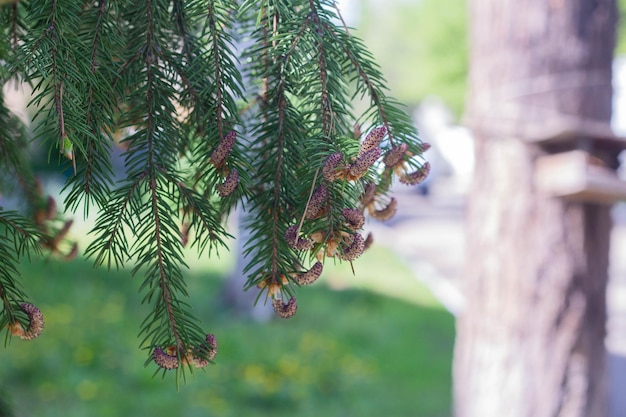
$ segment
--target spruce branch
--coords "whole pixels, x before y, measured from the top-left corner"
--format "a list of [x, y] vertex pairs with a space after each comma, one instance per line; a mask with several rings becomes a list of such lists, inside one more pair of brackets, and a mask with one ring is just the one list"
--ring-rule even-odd
[[[243, 250], [250, 259], [245, 287], [260, 286], [280, 317], [290, 317], [297, 311], [296, 289], [313, 283], [322, 273], [327, 258], [352, 263], [372, 241], [361, 235], [366, 216], [386, 220], [395, 213], [398, 202], [387, 194], [394, 179], [411, 186], [423, 180], [430, 169], [421, 156], [425, 149], [407, 115], [388, 94], [383, 76], [361, 41], [350, 33], [334, 0], [243, 0], [177, 0], [115, 1], [25, 0], [1, 10], [0, 79], [15, 78], [34, 87], [31, 103], [36, 108], [37, 138], [47, 141], [65, 170], [71, 161], [75, 173], [65, 182], [66, 206], [73, 210], [95, 206], [99, 211], [86, 254], [97, 265], [119, 268], [130, 264], [132, 275], [143, 277], [138, 287], [149, 312], [140, 327], [141, 346], [148, 351], [146, 362], [165, 370], [204, 367], [215, 359], [217, 339], [202, 330], [189, 304], [184, 249], [188, 245], [212, 256], [229, 236], [221, 223], [237, 204], [246, 201], [250, 237]], [[16, 277], [20, 257], [10, 245], [20, 237], [0, 242], [0, 295], [7, 324], [16, 323], [10, 331], [30, 339], [44, 323], [24, 299]], [[37, 190], [35, 179], [26, 162], [26, 132], [13, 115], [0, 104], [0, 191], [12, 189]], [[52, 233], [52, 206], [38, 190], [26, 196], [37, 221], [38, 242], [55, 248], [69, 228], [69, 220]], [[364, 113], [356, 116], [351, 102], [354, 97], [366, 98], [370, 105]], [[123, 148], [123, 169], [113, 170], [111, 154], [115, 147]], [[239, 44], [248, 45], [241, 54]]]
[[183, 54], [190, 63], [193, 61], [192, 50], [195, 49], [191, 44], [193, 43], [193, 38], [191, 35], [191, 31], [188, 24], [184, 2], [180, 0], [173, 0], [172, 5], [172, 14], [176, 22], [177, 31], [181, 38], [182, 48]]
[[374, 71], [372, 67], [368, 68], [363, 65], [363, 60], [359, 55], [358, 48], [351, 47], [351, 43], [352, 37], [346, 32], [349, 37], [344, 44], [345, 52], [357, 73], [360, 80], [365, 86], [365, 88], [373, 104], [376, 108], [382, 123], [389, 133], [389, 140], [392, 146], [394, 145], [394, 140], [388, 118], [387, 119], [381, 88], [382, 86], [376, 79], [380, 77], [378, 71]]
[[18, 264], [23, 257], [29, 257], [31, 253], [41, 253], [39, 243], [42, 235], [37, 226], [33, 223], [14, 211], [4, 211], [0, 206], [0, 299], [2, 303], [2, 309], [0, 313], [0, 328], [7, 328], [7, 326], [14, 326], [29, 327], [24, 314], [20, 314], [20, 304], [28, 298], [17, 280], [20, 276], [18, 268]]
[[141, 202], [131, 204], [141, 199], [139, 187], [143, 185], [146, 173], [142, 173], [132, 182], [114, 191], [109, 203], [103, 210], [91, 232], [97, 235], [85, 251], [85, 256], [93, 258], [96, 265], [106, 265], [109, 270], [113, 265], [117, 268], [122, 267], [130, 256], [127, 243], [129, 236], [124, 227], [133, 230], [136, 226], [132, 211], [141, 207]]
[[[331, 135], [332, 131], [331, 121], [332, 119], [332, 103], [329, 99], [329, 95], [327, 83], [328, 75], [327, 71], [326, 58], [324, 49], [324, 45], [321, 39], [316, 40], [317, 46], [317, 51], [319, 71], [319, 75], [321, 94], [320, 103], [322, 116], [322, 133], [325, 135]], [[323, 29], [320, 22], [320, 17], [314, 0], [309, 1], [313, 23], [320, 34], [323, 34]]]
[[197, 325], [191, 311], [181, 298], [188, 296], [182, 270], [186, 265], [183, 258], [181, 228], [183, 222], [189, 221], [196, 232], [195, 243], [202, 249], [221, 243], [219, 235], [226, 235], [219, 223], [219, 212], [211, 204], [199, 202], [203, 198], [186, 186], [179, 164], [178, 151], [187, 139], [176, 115], [180, 86], [186, 81], [200, 76], [192, 72], [186, 77], [181, 60], [186, 58], [175, 50], [170, 38], [177, 29], [157, 16], [164, 11], [157, 1], [149, 1], [124, 10], [126, 17], [137, 22], [134, 35], [128, 38], [134, 43], [132, 50], [139, 50], [142, 54], [132, 53], [120, 66], [126, 88], [132, 93], [122, 97], [129, 111], [121, 118], [121, 123], [136, 130], [126, 140], [125, 165], [128, 178], [125, 185], [114, 191], [115, 196], [96, 227], [102, 241], [96, 242], [87, 250], [87, 254], [96, 256], [96, 262], [111, 261], [121, 265], [129, 258], [136, 262], [131, 274], [144, 274], [144, 279], [139, 291], [146, 292], [143, 301], [152, 305], [152, 311], [141, 327], [142, 343], [150, 351], [149, 360], [157, 360], [156, 350], [163, 346], [173, 346], [179, 358], [203, 345], [205, 336]]
[[15, 2], [11, 5], [10, 14], [10, 31], [10, 39], [11, 49], [13, 50], [14, 54], [18, 47], [19, 35], [21, 23], [20, 12], [19, 14], [18, 8], [19, 2]]
[[[215, 58], [215, 78], [216, 84], [215, 88], [216, 114], [216, 118], [217, 132], [220, 138], [224, 137], [225, 135], [223, 123], [223, 94], [224, 96], [222, 80], [223, 74], [220, 60]], [[217, 58], [220, 54], [219, 33], [216, 26], [216, 19], [214, 7], [209, 7], [208, 12], [209, 31], [211, 35], [211, 44], [213, 56]], [[214, 6], [213, 2], [210, 6]]]
[[153, 217], [155, 223], [154, 228], [154, 240], [156, 244], [156, 264], [158, 268], [159, 285], [162, 302], [166, 307], [167, 315], [172, 334], [176, 342], [176, 346], [183, 350], [185, 345], [182, 340], [177, 327], [177, 321], [173, 310], [169, 279], [168, 275], [169, 271], [165, 264], [167, 260], [163, 259], [167, 256], [163, 248], [164, 243], [161, 234], [161, 215], [159, 212], [158, 196], [156, 190], [156, 178], [149, 178], [150, 186]]
[[248, 225], [252, 230], [252, 239], [245, 251], [252, 256], [252, 261], [245, 269], [251, 273], [246, 287], [256, 285], [265, 288], [271, 298], [281, 298], [282, 291], [293, 292], [288, 286], [287, 275], [299, 264], [298, 256], [285, 240], [285, 232], [294, 215], [295, 201], [298, 197], [294, 185], [299, 181], [293, 168], [300, 163], [304, 151], [298, 141], [305, 133], [301, 122], [303, 118], [288, 98], [287, 93], [293, 81], [288, 77], [292, 74], [286, 68], [301, 37], [302, 30], [293, 30], [294, 26], [303, 27], [301, 22], [291, 22], [279, 16], [280, 8], [271, 6], [261, 11], [263, 30], [257, 30], [257, 46], [269, 49], [263, 53], [268, 59], [257, 62], [251, 71], [263, 79], [264, 93], [264, 103], [260, 108], [260, 114], [251, 131], [255, 138], [255, 151], [264, 157], [256, 160], [257, 186], [258, 192], [251, 197], [252, 211], [258, 219]]
[[[280, 278], [279, 275], [280, 265], [279, 256], [279, 245], [277, 241], [282, 234], [279, 233], [279, 215], [281, 208], [279, 204], [282, 185], [283, 162], [284, 152], [284, 144], [285, 138], [284, 134], [286, 98], [285, 99], [284, 85], [282, 81], [278, 78], [278, 90], [276, 95], [278, 128], [276, 136], [276, 161], [273, 191], [272, 226], [271, 244], [272, 248], [271, 254], [269, 275], [271, 280], [278, 282]], [[279, 64], [278, 71], [280, 73], [282, 68]]]
[[112, 17], [118, 12], [114, 4], [106, 0], [102, 0], [94, 7], [87, 1], [81, 17], [84, 26], [79, 35], [90, 49], [89, 68], [89, 76], [84, 79], [87, 85], [86, 104], [86, 118], [85, 123], [89, 134], [75, 133], [75, 140], [84, 146], [84, 156], [78, 160], [78, 169], [74, 176], [66, 184], [65, 189], [70, 190], [65, 201], [67, 206], [74, 211], [84, 201], [85, 218], [92, 202], [99, 208], [104, 206], [112, 184], [113, 173], [109, 155], [112, 148], [112, 140], [108, 133], [115, 131], [112, 109], [115, 105], [115, 94], [100, 94], [101, 91], [113, 91], [110, 78], [104, 74], [114, 73], [115, 69], [107, 59], [106, 54], [116, 54], [122, 40], [114, 29], [115, 22]]
[[[159, 288], [157, 305], [164, 316], [171, 336], [174, 340], [176, 347], [182, 351], [191, 344], [180, 331], [178, 323], [184, 313], [175, 307], [176, 298], [174, 294], [181, 291], [186, 295], [184, 288], [177, 281], [181, 278], [180, 267], [182, 259], [178, 237], [171, 222], [172, 210], [166, 201], [172, 198], [166, 182], [164, 186], [160, 184], [163, 179], [161, 172], [172, 166], [173, 162], [167, 153], [172, 151], [175, 145], [174, 136], [169, 138], [162, 136], [162, 133], [174, 135], [175, 120], [161, 116], [172, 112], [167, 110], [171, 105], [167, 88], [168, 79], [163, 77], [168, 69], [162, 66], [162, 44], [158, 41], [159, 31], [155, 17], [154, 2], [147, 1], [145, 7], [146, 14], [144, 67], [145, 81], [146, 104], [144, 109], [145, 123], [130, 143], [127, 164], [139, 164], [140, 157], [134, 158], [139, 150], [145, 151], [143, 158], [147, 196], [150, 209], [145, 215], [150, 221], [139, 228], [136, 232], [137, 239], [132, 256], [137, 259], [136, 272], [144, 265], [147, 269], [145, 281], [150, 287]], [[142, 331], [149, 334], [154, 321], [146, 324]], [[160, 341], [153, 339], [150, 344], [154, 347]], [[152, 284], [156, 280], [156, 287]]]

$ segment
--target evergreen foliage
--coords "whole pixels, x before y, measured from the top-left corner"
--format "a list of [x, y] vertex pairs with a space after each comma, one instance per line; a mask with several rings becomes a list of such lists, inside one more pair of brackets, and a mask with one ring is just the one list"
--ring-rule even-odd
[[[411, 185], [422, 180], [429, 168], [420, 156], [424, 149], [410, 120], [387, 92], [382, 74], [361, 41], [349, 33], [333, 0], [221, 0], [166, 0], [126, 1], [21, 0], [0, 6], [0, 55], [2, 84], [14, 81], [32, 86], [31, 106], [36, 109], [34, 137], [49, 144], [49, 156], [71, 173], [65, 185], [67, 208], [98, 212], [93, 242], [84, 252], [98, 265], [117, 268], [132, 264], [132, 274], [144, 277], [140, 290], [152, 310], [141, 326], [141, 345], [148, 351], [147, 362], [165, 363], [168, 369], [206, 366], [218, 350], [214, 336], [205, 333], [186, 300], [184, 247], [188, 245], [214, 257], [228, 236], [222, 221], [241, 202], [249, 213], [251, 237], [245, 249], [250, 256], [247, 287], [262, 287], [261, 296], [271, 299], [279, 316], [287, 317], [296, 312], [295, 289], [314, 281], [328, 257], [351, 262], [363, 252], [369, 240], [359, 234], [365, 209], [373, 216], [386, 210], [385, 219], [395, 212], [395, 201], [387, 195], [394, 176]], [[20, 257], [40, 249], [56, 251], [72, 223], [59, 221], [53, 201], [43, 195], [27, 162], [29, 138], [23, 124], [2, 105], [0, 112], [0, 191], [18, 196], [25, 202], [23, 213], [0, 210], [0, 294], [3, 303], [0, 324], [30, 323], [19, 307], [29, 298], [17, 283]], [[116, 173], [110, 160], [113, 147], [123, 148], [124, 170]], [[356, 96], [370, 103], [364, 114], [355, 115], [350, 104]]]
[[442, 100], [453, 112], [458, 119], [462, 116], [466, 92], [466, 82], [468, 70], [468, 8], [466, 0], [422, 0], [418, 1], [390, 0], [383, 2], [376, 0], [361, 0], [362, 17], [357, 31], [362, 34], [369, 49], [381, 64], [388, 81], [388, 85], [393, 95], [411, 107], [419, 105], [422, 100], [434, 96]]

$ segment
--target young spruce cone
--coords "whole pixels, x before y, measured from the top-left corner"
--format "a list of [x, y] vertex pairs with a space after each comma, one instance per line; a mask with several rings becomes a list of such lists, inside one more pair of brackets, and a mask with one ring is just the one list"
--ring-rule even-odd
[[411, 185], [416, 185], [420, 183], [426, 179], [430, 171], [430, 165], [427, 161], [421, 168], [414, 172], [406, 174], [400, 177], [400, 182], [404, 184]]
[[376, 219], [381, 221], [385, 221], [391, 219], [395, 215], [397, 208], [397, 200], [392, 197], [388, 204], [383, 208], [379, 210], [374, 209], [373, 205], [368, 206], [368, 211], [371, 216]]
[[236, 188], [238, 184], [239, 176], [237, 169], [233, 168], [227, 177], [222, 184], [218, 185], [217, 189], [220, 197], [225, 197], [231, 194]]
[[346, 246], [342, 245], [342, 250], [337, 252], [337, 257], [343, 260], [352, 261], [359, 257], [364, 251], [364, 238], [358, 233], [354, 233], [352, 236], [352, 242]]
[[349, 171], [350, 175], [350, 179], [357, 179], [363, 176], [382, 154], [382, 150], [379, 148], [373, 148], [361, 155], [354, 163], [350, 165], [350, 169]]
[[311, 239], [298, 237], [296, 233], [297, 233], [298, 226], [294, 225], [289, 227], [288, 227], [285, 233], [285, 238], [289, 246], [294, 249], [299, 250], [308, 250], [313, 248], [313, 242]]
[[217, 354], [218, 350], [218, 345], [216, 337], [212, 334], [207, 334], [206, 337], [206, 341], [209, 347], [210, 351], [208, 357], [212, 362], [215, 358]]
[[213, 334], [206, 334], [206, 345], [203, 345], [200, 349], [204, 354], [205, 352], [208, 359], [191, 355], [191, 361], [196, 368], [203, 368], [209, 365], [210, 361], [214, 360], [217, 354], [217, 340]]
[[319, 185], [314, 191], [309, 202], [309, 204], [305, 214], [305, 219], [310, 220], [317, 218], [322, 212], [325, 207], [326, 200], [327, 196], [327, 191], [324, 185]]
[[325, 180], [331, 182], [344, 177], [345, 175], [345, 169], [343, 166], [343, 158], [341, 153], [334, 153], [329, 155], [325, 161], [322, 170], [322, 175]]
[[165, 351], [160, 347], [156, 347], [153, 352], [153, 359], [158, 366], [164, 369], [169, 370], [176, 369], [179, 365], [179, 361], [176, 355], [176, 349], [173, 347], [165, 348], [169, 351], [173, 351], [172, 354]]
[[24, 340], [30, 340], [34, 339], [40, 335], [44, 328], [44, 318], [42, 313], [35, 305], [28, 303], [20, 303], [20, 309], [27, 314], [29, 321], [28, 329], [24, 330], [20, 324], [21, 323], [16, 322], [9, 325], [12, 335], [17, 336]]
[[408, 148], [407, 143], [403, 143], [399, 145], [392, 148], [389, 151], [388, 150], [383, 158], [383, 163], [388, 167], [393, 167], [402, 162]]
[[222, 166], [228, 157], [234, 145], [236, 138], [236, 132], [231, 130], [225, 137], [221, 139], [217, 146], [212, 153], [210, 157], [210, 162], [216, 167]]
[[346, 219], [348, 223], [348, 227], [353, 230], [356, 231], [362, 228], [365, 222], [365, 218], [362, 212], [357, 209], [346, 208], [342, 210], [342, 214]]
[[323, 270], [323, 264], [318, 261], [306, 272], [296, 275], [295, 279], [297, 283], [301, 286], [305, 286], [310, 284], [317, 280], [320, 276]]
[[[207, 352], [207, 359], [194, 355], [190, 348], [182, 359], [183, 365], [190, 363], [194, 365], [197, 368], [202, 368], [207, 366], [216, 357], [217, 351], [217, 340], [213, 334], [206, 334], [206, 344], [199, 348], [202, 352]], [[177, 356], [177, 348], [173, 346], [168, 346], [165, 350], [160, 347], [156, 347], [153, 352], [153, 359], [158, 366], [166, 370], [170, 370], [178, 368], [180, 363]]]
[[283, 318], [288, 318], [294, 316], [297, 310], [296, 297], [291, 297], [288, 303], [283, 303], [281, 299], [273, 299], [272, 304], [273, 308], [277, 315]]
[[383, 126], [372, 129], [365, 138], [360, 146], [358, 157], [360, 157], [371, 150], [377, 147], [387, 132], [386, 127]]

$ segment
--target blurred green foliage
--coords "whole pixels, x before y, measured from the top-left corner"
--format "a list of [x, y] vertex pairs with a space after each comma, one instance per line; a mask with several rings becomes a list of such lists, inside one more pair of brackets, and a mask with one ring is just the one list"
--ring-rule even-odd
[[[16, 416], [62, 417], [147, 415], [156, 416], [297, 416], [301, 417], [357, 415], [363, 417], [380, 415], [433, 417], [450, 415], [451, 395], [451, 361], [454, 329], [452, 317], [432, 301], [432, 296], [385, 250], [375, 247], [357, 267], [357, 277], [350, 276], [350, 268], [329, 268], [321, 282], [298, 295], [299, 313], [289, 320], [275, 320], [265, 324], [236, 320], [219, 301], [206, 295], [218, 293], [228, 266], [216, 263], [196, 269], [189, 281], [193, 306], [201, 306], [196, 312], [219, 339], [219, 350], [216, 365], [196, 373], [176, 393], [173, 375], [153, 376], [152, 369], [144, 367], [144, 352], [137, 349], [137, 325], [149, 307], [139, 304], [136, 294], [138, 282], [126, 271], [114, 272], [92, 268], [90, 262], [80, 260], [65, 264], [50, 259], [23, 265], [22, 272], [36, 302], [45, 314], [46, 328], [41, 337], [29, 343], [14, 338], [0, 356], [0, 391], [8, 394]], [[404, 301], [361, 289], [347, 288], [356, 285], [371, 286], [376, 279], [380, 287], [401, 288], [414, 302]], [[331, 291], [328, 286], [345, 288]]]
[[[457, 117], [462, 114], [465, 96], [468, 65], [468, 55], [467, 35], [468, 25], [466, 0], [421, 0], [417, 1], [395, 0], [361, 0], [361, 19], [358, 24], [358, 34], [363, 38], [381, 66], [389, 84], [393, 96], [410, 107], [414, 106], [427, 96], [434, 95], [442, 99], [453, 111]], [[616, 55], [626, 55], [626, 0], [617, 0], [620, 20], [616, 51]]]
[[392, 95], [409, 106], [415, 106], [425, 97], [435, 95], [441, 98], [459, 117], [463, 108], [468, 64], [467, 51], [467, 21], [466, 0], [423, 0], [417, 1], [395, 0], [361, 0], [362, 15], [358, 25], [358, 33], [364, 40], [381, 66], [390, 87]]
[[626, 0], [617, 0], [618, 8], [619, 12], [618, 33], [617, 45], [615, 50], [616, 55], [626, 55]]

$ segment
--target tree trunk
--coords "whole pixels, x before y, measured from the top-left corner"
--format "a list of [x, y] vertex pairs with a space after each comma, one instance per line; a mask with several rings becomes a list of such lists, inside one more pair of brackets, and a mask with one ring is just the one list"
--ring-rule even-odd
[[244, 252], [244, 244], [250, 240], [250, 234], [248, 229], [244, 227], [244, 223], [249, 219], [249, 214], [239, 206], [234, 214], [236, 218], [236, 222], [231, 222], [231, 226], [236, 227], [236, 245], [232, 250], [236, 255], [236, 259], [234, 268], [231, 272], [229, 277], [225, 282], [220, 295], [221, 301], [225, 307], [237, 316], [243, 318], [250, 318], [259, 322], [264, 322], [268, 321], [275, 316], [271, 305], [263, 296], [257, 301], [259, 297], [259, 288], [253, 287], [246, 291], [244, 289], [247, 279], [244, 269], [250, 260], [251, 255], [246, 256]]
[[[537, 159], [553, 150], [530, 141], [555, 126], [577, 126], [584, 123], [609, 124], [611, 112], [611, 65], [615, 40], [616, 6], [614, 0], [472, 0], [470, 9], [472, 27], [471, 40], [470, 91], [467, 116], [476, 136], [476, 172], [468, 210], [468, 260], [465, 279], [467, 300], [466, 309], [458, 320], [454, 370], [456, 416], [461, 417], [605, 417], [607, 410], [605, 350], [606, 290], [611, 223], [610, 206], [552, 198], [536, 188], [533, 181]], [[595, 155], [611, 166], [615, 165], [616, 151]]]

